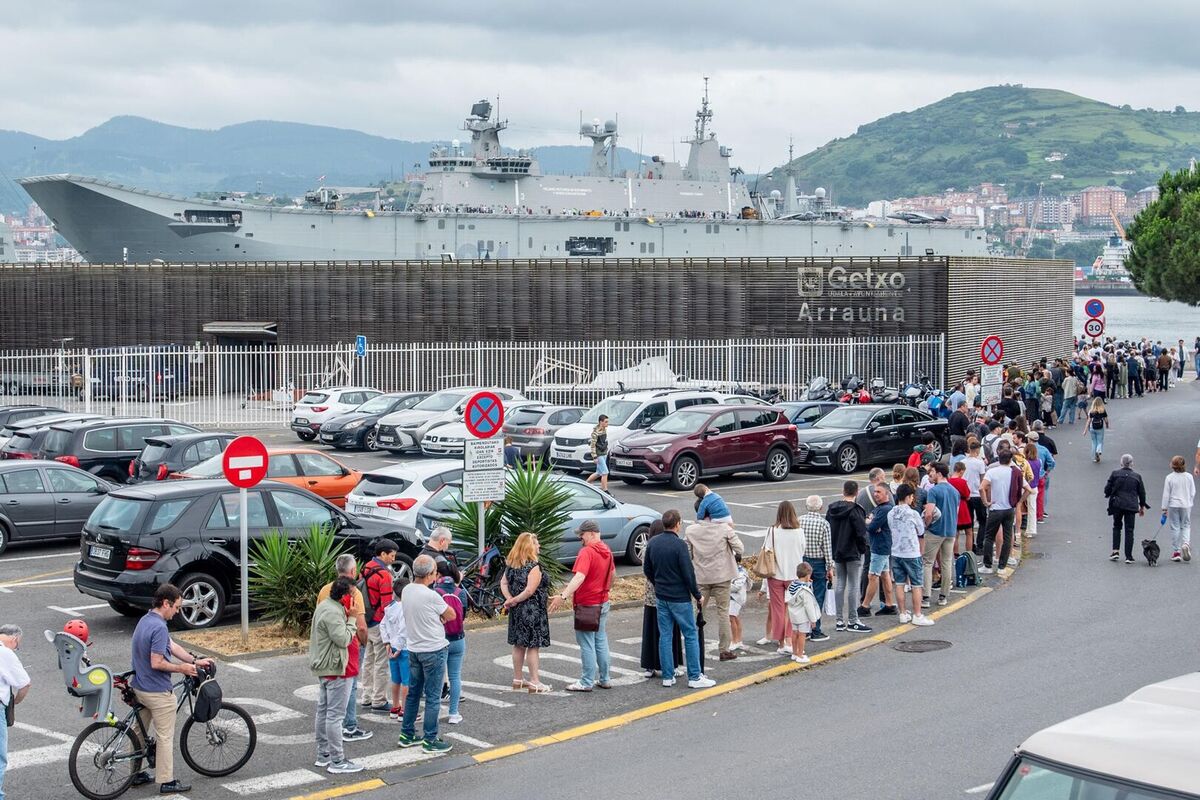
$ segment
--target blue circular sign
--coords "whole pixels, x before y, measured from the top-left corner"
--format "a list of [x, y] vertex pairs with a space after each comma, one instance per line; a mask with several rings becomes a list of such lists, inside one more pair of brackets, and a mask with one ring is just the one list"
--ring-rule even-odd
[[1085, 305], [1085, 312], [1088, 317], [1095, 318], [1101, 317], [1104, 312], [1104, 304], [1099, 298], [1090, 298]]

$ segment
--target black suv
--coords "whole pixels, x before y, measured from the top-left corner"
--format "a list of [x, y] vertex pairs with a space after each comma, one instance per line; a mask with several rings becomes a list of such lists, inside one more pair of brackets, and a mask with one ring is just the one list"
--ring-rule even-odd
[[129, 478], [132, 461], [143, 451], [147, 439], [167, 435], [181, 435], [198, 432], [198, 428], [172, 420], [157, 418], [108, 418], [51, 425], [42, 443], [40, 457], [60, 461], [82, 469], [114, 482], [123, 483]]
[[[184, 628], [204, 628], [216, 624], [230, 608], [240, 605], [239, 568], [240, 523], [238, 490], [222, 479], [155, 482], [116, 489], [108, 494], [84, 524], [80, 558], [74, 569], [74, 586], [81, 592], [107, 601], [116, 612], [133, 617], [150, 608], [153, 593], [160, 584], [170, 581], [182, 591], [184, 606], [175, 619]], [[304, 490], [274, 481], [265, 481], [248, 491], [248, 532], [252, 542], [273, 530], [297, 537], [305, 535], [314, 525], [331, 525], [362, 563], [372, 557], [371, 544], [381, 536], [395, 541], [400, 549], [392, 570], [399, 576], [411, 578], [411, 565], [425, 542], [415, 531], [388, 522], [352, 515]]]
[[157, 480], [165, 480], [173, 474], [184, 471], [223, 452], [230, 442], [237, 437], [233, 433], [217, 431], [205, 431], [175, 436], [157, 436], [146, 439], [145, 448], [131, 463], [130, 483]]

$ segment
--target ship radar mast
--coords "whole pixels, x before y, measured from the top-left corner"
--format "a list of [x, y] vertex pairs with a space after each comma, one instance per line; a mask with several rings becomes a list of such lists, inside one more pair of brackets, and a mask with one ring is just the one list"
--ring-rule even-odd
[[709, 77], [704, 76], [704, 94], [702, 99], [701, 108], [696, 112], [695, 135], [695, 141], [701, 141], [705, 138], [707, 125], [712, 119], [713, 113], [709, 106], [708, 87]]

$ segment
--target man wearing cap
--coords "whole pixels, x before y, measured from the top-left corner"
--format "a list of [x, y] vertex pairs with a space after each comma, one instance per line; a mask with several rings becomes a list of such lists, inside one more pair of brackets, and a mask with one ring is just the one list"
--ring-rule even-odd
[[[577, 610], [575, 637], [580, 650], [582, 674], [578, 681], [565, 687], [568, 692], [591, 692], [594, 686], [603, 689], [611, 689], [610, 672], [610, 654], [606, 628], [607, 617], [610, 609], [609, 595], [615, 572], [613, 555], [609, 547], [601, 541], [600, 527], [595, 520], [585, 520], [575, 531], [583, 544], [573, 566], [573, 576], [562, 592], [552, 598], [549, 611], [554, 612], [566, 601], [571, 600]], [[579, 630], [581, 616], [586, 617], [595, 607], [599, 607], [599, 622], [596, 630]]]
[[388, 712], [391, 707], [387, 697], [390, 678], [388, 646], [382, 639], [379, 626], [387, 606], [392, 602], [394, 589], [391, 566], [396, 558], [398, 547], [393, 541], [385, 538], [377, 541], [373, 546], [374, 558], [361, 569], [361, 576], [366, 589], [366, 603], [372, 610], [367, 619], [368, 641], [362, 661], [360, 680], [362, 686], [361, 703], [377, 711]]

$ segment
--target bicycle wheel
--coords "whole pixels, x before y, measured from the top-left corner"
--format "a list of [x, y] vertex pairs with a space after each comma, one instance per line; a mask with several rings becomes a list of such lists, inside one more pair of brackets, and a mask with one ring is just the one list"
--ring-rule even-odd
[[210, 777], [219, 777], [231, 774], [246, 764], [255, 750], [257, 734], [253, 720], [245, 710], [238, 706], [223, 702], [216, 716], [210, 721], [203, 723], [197, 722], [189, 716], [182, 726], [180, 738], [181, 753], [188, 766], [198, 773]]
[[142, 769], [143, 745], [135, 729], [111, 725], [104, 722], [94, 722], [84, 729], [75, 740], [71, 749], [68, 764], [71, 781], [78, 792], [91, 800], [112, 800], [127, 790], [133, 779]]
[[483, 614], [487, 619], [495, 616], [503, 606], [504, 600], [502, 593], [497, 589], [485, 586], [468, 589], [468, 597], [471, 607]]

